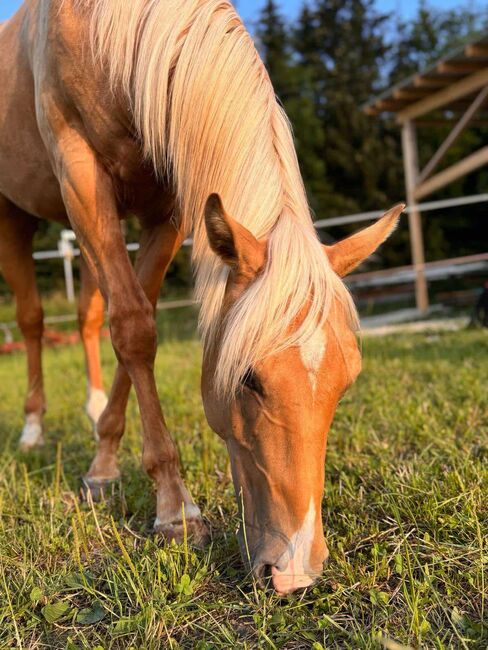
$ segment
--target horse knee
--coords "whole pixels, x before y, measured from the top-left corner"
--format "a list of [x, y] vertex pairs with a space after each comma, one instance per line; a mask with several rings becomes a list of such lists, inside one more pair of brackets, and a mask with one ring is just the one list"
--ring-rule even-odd
[[128, 313], [123, 310], [115, 310], [110, 315], [110, 324], [114, 349], [119, 360], [130, 374], [131, 369], [146, 365], [153, 366], [157, 347], [157, 334], [154, 313], [148, 300], [142, 308], [136, 310], [132, 310]]
[[34, 301], [28, 304], [26, 303], [18, 304], [17, 311], [17, 321], [24, 338], [29, 339], [41, 339], [43, 334], [43, 310], [40, 301]]

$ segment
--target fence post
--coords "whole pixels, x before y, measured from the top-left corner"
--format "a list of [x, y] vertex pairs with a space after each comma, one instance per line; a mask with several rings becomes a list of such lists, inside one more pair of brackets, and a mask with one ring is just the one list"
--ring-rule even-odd
[[0, 329], [3, 331], [5, 339], [5, 343], [8, 345], [13, 343], [13, 335], [11, 330], [8, 324], [7, 323], [4, 323], [0, 324]]
[[74, 284], [73, 275], [73, 270], [74, 248], [72, 242], [75, 241], [76, 237], [73, 231], [69, 230], [63, 230], [61, 233], [61, 237], [58, 243], [58, 249], [63, 259], [65, 280], [67, 301], [71, 303], [75, 302]]
[[412, 260], [415, 268], [416, 278], [415, 284], [417, 309], [422, 313], [427, 313], [429, 306], [428, 289], [425, 274], [425, 256], [421, 216], [416, 201], [415, 192], [418, 182], [418, 150], [415, 127], [411, 121], [406, 121], [403, 126], [402, 135], [402, 140], [407, 198], [410, 209], [409, 215], [410, 240], [412, 252]]

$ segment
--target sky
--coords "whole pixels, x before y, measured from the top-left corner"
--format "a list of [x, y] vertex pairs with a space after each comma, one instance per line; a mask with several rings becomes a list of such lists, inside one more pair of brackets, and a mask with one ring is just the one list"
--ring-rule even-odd
[[[376, 0], [377, 8], [383, 12], [396, 12], [406, 18], [415, 13], [419, 0]], [[264, 0], [234, 0], [242, 17], [251, 25], [264, 1]], [[22, 0], [0, 0], [0, 21], [4, 20], [14, 13], [18, 6], [20, 6]], [[296, 15], [298, 10], [302, 3], [302, 0], [279, 0], [281, 6], [284, 12], [292, 18]], [[430, 0], [430, 4], [435, 7], [453, 8], [461, 4], [460, 0]]]
[[[377, 9], [385, 13], [398, 13], [403, 17], [407, 18], [414, 15], [419, 4], [419, 0], [376, 0]], [[247, 21], [251, 21], [255, 18], [263, 4], [263, 0], [234, 0], [242, 17]], [[296, 15], [304, 0], [278, 0], [284, 12], [292, 18]], [[441, 7], [445, 9], [454, 8], [461, 4], [460, 0], [431, 0], [427, 3], [434, 7]]]

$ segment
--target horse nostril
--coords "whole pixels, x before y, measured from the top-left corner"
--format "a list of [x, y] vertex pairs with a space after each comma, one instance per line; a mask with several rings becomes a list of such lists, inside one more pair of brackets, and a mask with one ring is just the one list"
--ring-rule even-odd
[[270, 564], [266, 564], [258, 564], [254, 566], [253, 570], [254, 576], [258, 583], [263, 587], [269, 584], [272, 577], [272, 567]]

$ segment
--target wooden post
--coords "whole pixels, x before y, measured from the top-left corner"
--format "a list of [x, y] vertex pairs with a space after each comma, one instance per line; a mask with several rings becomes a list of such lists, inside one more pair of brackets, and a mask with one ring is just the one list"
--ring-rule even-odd
[[421, 215], [416, 206], [415, 192], [419, 173], [416, 133], [414, 124], [409, 120], [403, 123], [402, 134], [402, 140], [407, 199], [410, 208], [409, 217], [409, 223], [412, 259], [416, 274], [416, 304], [419, 311], [424, 313], [428, 310], [429, 304], [427, 285], [425, 275], [425, 258], [421, 219]]

